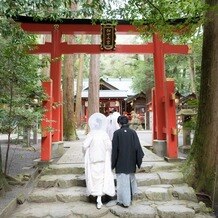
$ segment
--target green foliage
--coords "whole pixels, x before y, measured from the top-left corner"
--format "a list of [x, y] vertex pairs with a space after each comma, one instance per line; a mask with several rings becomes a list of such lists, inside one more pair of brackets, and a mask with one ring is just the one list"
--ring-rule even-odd
[[136, 93], [138, 93], [142, 91], [144, 92], [149, 89], [151, 89], [154, 85], [154, 81], [153, 62], [153, 58], [150, 56], [148, 56], [144, 59], [146, 60], [136, 60], [135, 63], [135, 70], [133, 80], [133, 88]]
[[101, 55], [100, 60], [100, 71], [101, 75], [100, 76], [117, 77], [130, 77], [134, 75], [135, 65], [134, 60], [134, 56], [132, 55], [124, 55], [118, 54], [120, 55]]
[[41, 88], [40, 75], [37, 71], [40, 66], [38, 59], [34, 56], [28, 54], [29, 49], [32, 48], [29, 46], [35, 42], [35, 38], [32, 36], [27, 34], [19, 28], [19, 26], [12, 21], [3, 19], [0, 22], [0, 60], [1, 58], [0, 67], [0, 133], [10, 133], [18, 126], [32, 125], [35, 121], [37, 116], [40, 118], [41, 114], [40, 107], [35, 107], [33, 100], [36, 99], [40, 101], [43, 95], [43, 92]]
[[[159, 32], [166, 37], [175, 35], [175, 31], [179, 31], [181, 35], [193, 34], [197, 26], [201, 26], [203, 19], [203, 14], [206, 8], [205, 4], [201, 1], [197, 0], [179, 0], [175, 1], [169, 0], [162, 0], [156, 1], [146, 0], [148, 1], [140, 0], [116, 0], [104, 1], [94, 0], [90, 1], [84, 0], [76, 1], [78, 0], [55, 0], [51, 1], [31, 0], [17, 0], [15, 1], [1, 0], [0, 16], [15, 17], [20, 15], [27, 16], [31, 16], [38, 20], [42, 20], [43, 19], [56, 21], [65, 18], [92, 18], [93, 23], [97, 20], [105, 21], [117, 19], [123, 19], [131, 21], [135, 25], [139, 27], [143, 35], [149, 35], [154, 32]], [[75, 6], [76, 9], [72, 9], [72, 5]]]
[[72, 15], [72, 13], [70, 13], [69, 6], [70, 1], [66, 0], [40, 1], [42, 0], [18, 0], [14, 1], [2, 0], [1, 3], [0, 14], [9, 17], [15, 17], [21, 15], [28, 16], [32, 16], [36, 19], [45, 19], [58, 20], [62, 17], [68, 17]]
[[182, 94], [190, 93], [190, 78], [188, 56], [174, 55], [167, 55], [166, 58], [165, 62], [166, 64], [166, 77], [170, 78], [174, 78], [176, 85], [176, 89]]
[[158, 32], [167, 39], [171, 39], [177, 32], [179, 37], [183, 37], [188, 35], [189, 37], [195, 33], [195, 29], [202, 24], [203, 20], [203, 15], [206, 8], [207, 8], [203, 1], [195, 0], [180, 0], [176, 1], [168, 0], [160, 0], [156, 1], [146, 0], [148, 1], [140, 0], [118, 0], [104, 1], [99, 4], [99, 1], [94, 0], [89, 4], [85, 5], [87, 11], [89, 16], [94, 19], [101, 19], [106, 20], [121, 19], [128, 20], [138, 27], [142, 35], [147, 36], [154, 32]]
[[[26, 16], [30, 16], [37, 20], [45, 20], [43, 19], [49, 20], [56, 21], [60, 20], [64, 18], [83, 18], [92, 17], [93, 19], [97, 19], [101, 18], [103, 10], [105, 6], [105, 1], [101, 2], [94, 0], [90, 3], [85, 0], [54, 0], [50, 1], [34, 0], [17, 0], [15, 1], [1, 0], [0, 16], [12, 17], [16, 17], [21, 15]], [[72, 9], [72, 6], [77, 6], [77, 9]]]

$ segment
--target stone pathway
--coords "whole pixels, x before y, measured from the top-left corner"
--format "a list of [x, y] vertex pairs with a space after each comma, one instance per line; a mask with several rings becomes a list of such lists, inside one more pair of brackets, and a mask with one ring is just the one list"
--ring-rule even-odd
[[116, 201], [112, 200], [104, 204], [101, 210], [97, 210], [95, 205], [86, 194], [83, 158], [81, 144], [84, 137], [79, 141], [75, 142], [65, 143], [65, 147], [70, 147], [57, 163], [44, 168], [36, 185], [25, 203], [17, 207], [10, 217], [32, 217], [36, 218], [49, 217], [83, 217], [92, 218], [101, 217], [105, 218], [122, 217], [128, 217], [133, 218], [137, 217], [148, 218], [203, 218], [216, 217], [208, 213], [208, 209], [202, 202], [198, 202], [194, 190], [185, 183], [181, 171], [181, 163], [168, 163], [145, 148], [145, 155], [141, 169], [137, 172], [136, 176], [138, 184], [138, 192], [133, 201], [132, 205], [128, 208], [123, 208], [116, 205]]

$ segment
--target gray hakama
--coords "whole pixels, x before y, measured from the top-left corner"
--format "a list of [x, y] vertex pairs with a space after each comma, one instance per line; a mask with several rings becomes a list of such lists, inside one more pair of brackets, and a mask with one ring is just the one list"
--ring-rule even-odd
[[130, 174], [126, 174], [120, 173], [121, 174], [116, 174], [117, 184], [117, 203], [122, 204], [125, 206], [130, 206], [133, 195], [137, 193], [137, 185], [135, 175], [134, 173]]

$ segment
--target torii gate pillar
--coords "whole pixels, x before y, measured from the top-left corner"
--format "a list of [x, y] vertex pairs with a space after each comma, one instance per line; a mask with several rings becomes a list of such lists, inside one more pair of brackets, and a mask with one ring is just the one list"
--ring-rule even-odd
[[53, 133], [52, 142], [58, 142], [62, 140], [62, 126], [61, 122], [62, 122], [61, 118], [62, 114], [61, 113], [62, 111], [61, 106], [62, 108], [61, 83], [61, 53], [60, 49], [61, 41], [61, 33], [59, 29], [59, 25], [54, 25], [52, 33], [52, 43], [51, 59], [50, 72], [50, 76], [53, 82], [53, 98], [52, 117], [52, 121]]
[[43, 82], [42, 85], [43, 88], [46, 95], [47, 95], [47, 99], [43, 101], [43, 107], [45, 111], [45, 113], [44, 113], [41, 125], [42, 125], [42, 132], [41, 151], [41, 158], [40, 162], [43, 163], [48, 162], [51, 160], [52, 142], [52, 134], [50, 130], [52, 126], [52, 91], [53, 89], [52, 84], [52, 80], [48, 80], [50, 81]]
[[176, 115], [175, 96], [175, 84], [173, 79], [171, 79], [167, 78], [166, 85], [166, 94], [165, 109], [166, 125], [167, 149], [166, 157], [164, 157], [168, 160], [176, 160], [178, 157], [178, 141], [176, 123], [177, 123], [176, 119]]
[[162, 41], [157, 34], [153, 34], [154, 52], [153, 51], [154, 58], [154, 67], [155, 83], [155, 87], [152, 91], [153, 119], [153, 141], [154, 151], [157, 147], [157, 151], [159, 149], [160, 154], [164, 156], [169, 160], [174, 160], [178, 158], [178, 153], [177, 149], [178, 145], [178, 142], [176, 134], [176, 115], [175, 104], [173, 95], [175, 87], [174, 81], [171, 80], [169, 81], [166, 80], [165, 71], [164, 52], [165, 54], [164, 45]]
[[158, 35], [154, 33], [153, 37], [154, 49], [154, 67], [155, 87], [155, 97], [154, 101], [155, 105], [155, 113], [154, 111], [155, 117], [155, 124], [153, 132], [153, 140], [157, 139], [158, 140], [165, 140], [166, 138], [164, 131], [165, 125], [165, 112], [164, 107], [165, 87], [165, 83], [166, 79], [165, 76], [164, 61], [163, 44]]

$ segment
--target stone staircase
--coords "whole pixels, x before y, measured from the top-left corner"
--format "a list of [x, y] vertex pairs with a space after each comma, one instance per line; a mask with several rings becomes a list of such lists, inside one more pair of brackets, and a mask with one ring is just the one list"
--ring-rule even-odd
[[95, 203], [90, 201], [90, 198], [86, 196], [86, 192], [84, 172], [84, 168], [83, 164], [53, 164], [43, 170], [37, 182], [36, 186], [29, 195], [28, 200], [14, 211], [10, 217], [26, 217], [30, 218], [43, 217], [76, 217], [100, 217], [109, 218], [117, 217], [167, 218], [204, 218], [215, 217], [208, 213], [208, 209], [202, 202], [198, 203], [194, 190], [185, 183], [180, 168], [181, 164], [171, 163], [159, 161], [153, 162], [143, 162], [141, 169], [136, 174], [138, 186], [138, 192], [133, 201], [132, 205], [128, 208], [124, 208], [117, 206], [115, 200], [105, 203], [101, 210], [97, 210]]

